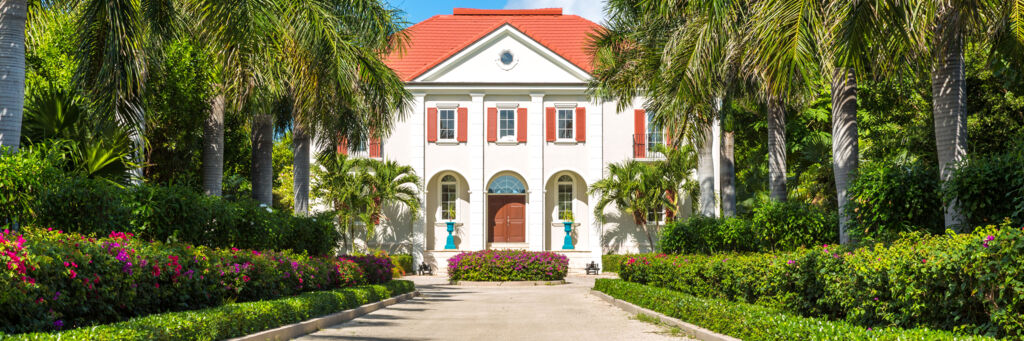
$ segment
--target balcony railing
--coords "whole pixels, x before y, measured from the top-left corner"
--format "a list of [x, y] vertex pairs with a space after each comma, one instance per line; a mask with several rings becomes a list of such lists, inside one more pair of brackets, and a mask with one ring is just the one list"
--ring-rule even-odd
[[633, 157], [639, 159], [658, 159], [663, 158], [663, 155], [655, 150], [655, 147], [664, 143], [664, 137], [662, 133], [658, 132], [647, 132], [649, 133], [635, 134], [633, 136]]

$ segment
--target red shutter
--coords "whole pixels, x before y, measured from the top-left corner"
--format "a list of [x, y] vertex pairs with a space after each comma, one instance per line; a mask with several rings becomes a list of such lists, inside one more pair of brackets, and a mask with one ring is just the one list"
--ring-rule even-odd
[[375, 136], [375, 134], [371, 134], [369, 141], [368, 149], [368, 153], [370, 158], [380, 158], [381, 154], [382, 144], [380, 138]]
[[467, 142], [467, 126], [468, 108], [461, 107], [457, 109], [458, 122], [457, 125], [457, 140], [460, 142]]
[[636, 109], [634, 112], [634, 157], [639, 158], [644, 158], [646, 155], [646, 115], [644, 109]]
[[663, 131], [664, 137], [663, 144], [664, 142], [665, 147], [670, 148], [672, 148], [672, 137], [671, 130], [667, 128]]
[[528, 112], [526, 108], [517, 108], [517, 126], [516, 130], [518, 142], [527, 142], [527, 112]]
[[556, 113], [556, 108], [552, 107], [546, 107], [546, 125], [547, 141], [556, 141], [556, 119], [555, 121]]
[[428, 142], [436, 142], [438, 133], [438, 108], [427, 108], [427, 138]]
[[487, 108], [487, 141], [492, 142], [497, 141], [497, 108]]
[[575, 121], [576, 127], [576, 140], [579, 142], [586, 142], [586, 112], [585, 107], [577, 107], [575, 112], [576, 114]]
[[341, 137], [338, 141], [337, 149], [337, 153], [345, 155], [348, 155], [348, 143], [347, 138], [343, 137]]

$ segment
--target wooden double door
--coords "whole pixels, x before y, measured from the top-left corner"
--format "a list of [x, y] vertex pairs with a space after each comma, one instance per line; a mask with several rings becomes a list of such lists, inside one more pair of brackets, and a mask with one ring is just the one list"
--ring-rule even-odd
[[488, 241], [501, 243], [520, 242], [525, 242], [525, 195], [492, 195], [488, 195]]

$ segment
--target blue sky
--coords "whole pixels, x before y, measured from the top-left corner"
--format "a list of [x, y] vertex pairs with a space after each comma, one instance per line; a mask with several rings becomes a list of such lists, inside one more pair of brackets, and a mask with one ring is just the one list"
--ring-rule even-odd
[[561, 7], [566, 14], [576, 14], [596, 22], [601, 22], [603, 15], [603, 6], [604, 0], [460, 0], [385, 0], [392, 5], [406, 12], [407, 20], [414, 24], [435, 15], [444, 14], [451, 14], [453, 8], [458, 7], [492, 9], [521, 9], [538, 8]]

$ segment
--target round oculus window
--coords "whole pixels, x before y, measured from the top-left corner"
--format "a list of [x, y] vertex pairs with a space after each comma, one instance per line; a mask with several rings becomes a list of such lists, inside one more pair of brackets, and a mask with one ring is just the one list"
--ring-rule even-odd
[[509, 51], [505, 51], [501, 53], [500, 58], [501, 63], [505, 65], [509, 65], [513, 63], [514, 62], [514, 58], [513, 54]]

